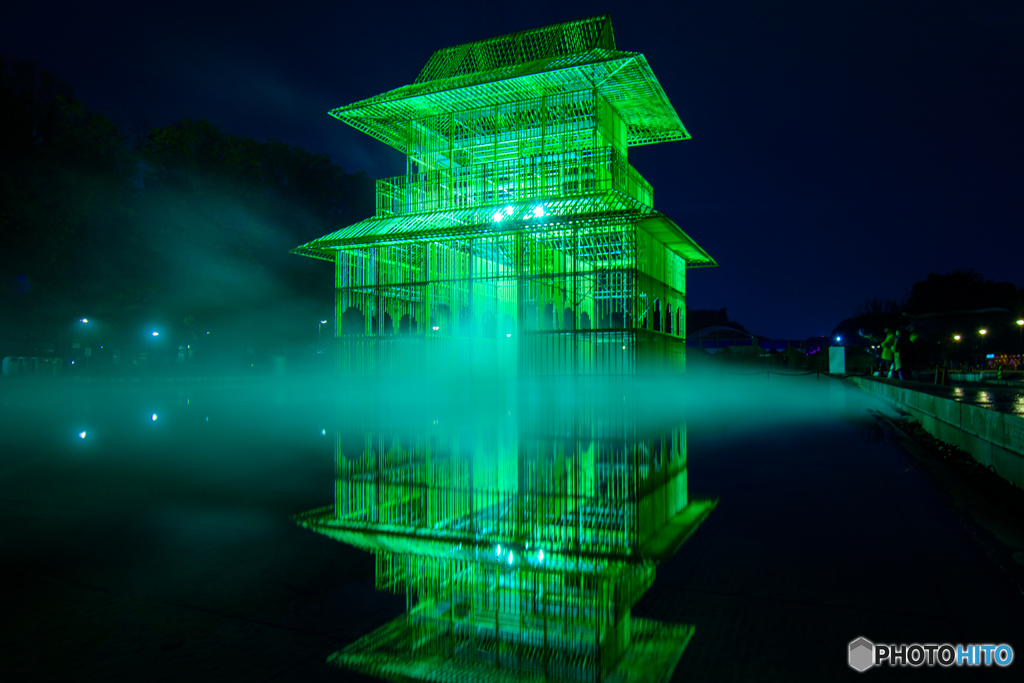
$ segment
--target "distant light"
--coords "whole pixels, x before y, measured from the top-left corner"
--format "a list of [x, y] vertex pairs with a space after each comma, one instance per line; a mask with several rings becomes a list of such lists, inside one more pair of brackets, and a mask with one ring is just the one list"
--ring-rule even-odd
[[623, 351], [624, 349], [625, 351], [626, 347], [624, 344], [622, 347]]
[[325, 324], [329, 321], [325, 320], [321, 320], [320, 322], [321, 324]]
[[841, 340], [841, 336], [837, 336], [836, 339], [837, 342], [840, 342]]
[[1016, 324], [1020, 325], [1024, 325], [1024, 319], [1021, 319], [1016, 321]]
[[957, 334], [955, 336], [954, 334], [954, 339], [959, 341], [961, 339], [961, 335]]
[[207, 422], [209, 421], [209, 417], [207, 416], [205, 419], [206, 423]]
[[539, 218], [544, 216], [545, 212], [543, 206], [538, 206], [533, 209], [533, 215]]
[[995, 358], [995, 354], [987, 354], [986, 357], [988, 359], [993, 359]]
[[501, 554], [501, 547], [499, 543], [496, 548], [496, 556], [500, 556]]
[[514, 211], [514, 207], [510, 206], [506, 206], [508, 207], [505, 207], [505, 214], [509, 216], [511, 216], [512, 215]]
[[157, 414], [152, 414], [151, 419], [153, 420], [151, 421], [156, 421], [158, 418]]
[[153, 337], [154, 336], [159, 336], [159, 332], [155, 331], [151, 333]]
[[326, 430], [324, 429], [322, 429], [322, 435], [326, 435]]
[[542, 549], [538, 551], [538, 562], [543, 562], [544, 557], [544, 553]]
[[509, 553], [508, 562], [510, 565], [513, 564], [514, 557], [512, 552], [510, 551]]
[[513, 335], [510, 333], [509, 333], [506, 335], [508, 339], [509, 338]]
[[206, 334], [210, 334], [209, 330], [208, 332], [207, 330]]
[[435, 331], [437, 331], [439, 330], [439, 326], [436, 326], [436, 325], [431, 328]]
[[981, 329], [980, 328], [979, 333], [983, 335], [987, 334], [987, 330], [985, 329]]
[[84, 439], [86, 437], [87, 433], [86, 431], [83, 431], [78, 434], [78, 436], [82, 439]]
[[86, 323], [88, 323], [89, 322], [87, 318], [83, 318], [82, 320], [81, 318], [81, 322]]
[[498, 222], [502, 221], [504, 217], [502, 213], [500, 212], [495, 212], [492, 217], [494, 222]]

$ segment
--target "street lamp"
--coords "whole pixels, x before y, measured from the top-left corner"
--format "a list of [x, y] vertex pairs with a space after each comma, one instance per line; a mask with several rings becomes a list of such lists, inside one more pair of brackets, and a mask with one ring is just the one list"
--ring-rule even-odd
[[318, 326], [318, 343], [317, 352], [320, 353], [321, 337], [321, 331], [322, 325], [327, 323], [327, 319], [323, 320], [320, 320]]
[[1017, 369], [1024, 370], [1024, 343], [1022, 343], [1022, 330], [1024, 330], [1024, 319], [1019, 319], [1015, 321], [1018, 326], [1019, 340], [1019, 349], [1020, 363]]
[[[983, 343], [979, 345], [979, 369], [984, 371], [985, 363], [985, 348]], [[978, 330], [979, 335], [981, 335], [982, 341], [984, 338], [988, 331], [988, 330], [983, 328]]]

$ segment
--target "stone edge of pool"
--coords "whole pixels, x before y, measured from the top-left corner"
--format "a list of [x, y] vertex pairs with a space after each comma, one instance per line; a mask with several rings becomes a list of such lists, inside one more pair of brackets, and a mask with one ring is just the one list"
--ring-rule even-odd
[[875, 381], [871, 377], [847, 376], [847, 380], [869, 393], [894, 403], [911, 415], [932, 436], [946, 443], [960, 448], [970, 454], [973, 459], [986, 467], [991, 467], [999, 476], [1020, 488], [1024, 488], [1024, 417], [1001, 412], [918, 391], [912, 388]]

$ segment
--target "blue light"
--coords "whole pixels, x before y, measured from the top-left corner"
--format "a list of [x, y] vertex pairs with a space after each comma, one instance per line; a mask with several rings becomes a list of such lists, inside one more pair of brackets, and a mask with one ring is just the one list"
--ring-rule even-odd
[[80, 320], [83, 323], [87, 323], [89, 322], [87, 318], [84, 318]]
[[151, 419], [153, 420], [151, 421], [156, 421], [158, 418], [157, 414], [152, 414]]
[[85, 431], [81, 431], [78, 436], [82, 439], [85, 439], [87, 434], [87, 432]]

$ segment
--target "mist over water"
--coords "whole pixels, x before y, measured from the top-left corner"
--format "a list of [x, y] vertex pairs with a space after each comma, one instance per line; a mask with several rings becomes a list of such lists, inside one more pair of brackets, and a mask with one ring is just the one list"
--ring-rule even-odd
[[0, 428], [3, 444], [0, 473], [4, 496], [17, 494], [17, 471], [105, 468], [121, 469], [119, 476], [153, 476], [153, 483], [205, 483], [233, 488], [271, 474], [260, 486], [285, 487], [311, 468], [327, 478], [313, 489], [329, 492], [335, 434], [357, 434], [362, 430], [414, 434], [439, 427], [449, 433], [492, 435], [532, 432], [537, 423], [589, 413], [630, 415], [638, 435], [655, 433], [684, 424], [691, 428], [764, 433], [834, 420], [846, 411], [859, 411], [867, 398], [828, 376], [770, 373], [736, 376], [709, 372], [688, 374], [682, 378], [550, 379], [517, 382], [494, 379], [470, 381], [427, 378], [357, 378], [341, 380], [311, 375], [287, 375], [204, 381], [75, 382], [70, 379], [5, 381], [0, 387]]

